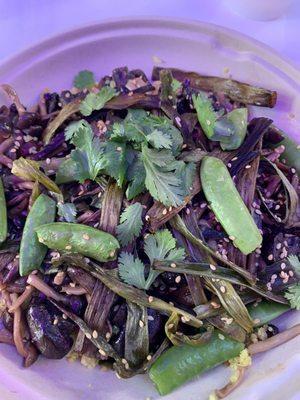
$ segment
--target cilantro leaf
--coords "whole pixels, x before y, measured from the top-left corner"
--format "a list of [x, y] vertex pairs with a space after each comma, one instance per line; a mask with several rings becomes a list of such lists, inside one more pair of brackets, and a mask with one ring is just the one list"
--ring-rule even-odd
[[184, 189], [184, 194], [187, 195], [190, 193], [193, 186], [193, 184], [196, 172], [196, 166], [194, 163], [190, 162], [191, 163], [186, 163], [182, 161], [178, 161], [177, 163], [176, 172], [181, 178], [182, 185]]
[[164, 133], [158, 130], [155, 130], [147, 136], [147, 140], [154, 148], [159, 149], [170, 149], [172, 146], [172, 141], [170, 135]]
[[145, 180], [146, 174], [144, 166], [140, 156], [140, 153], [132, 151], [134, 153], [134, 157], [129, 164], [127, 170], [127, 174], [126, 178], [129, 183], [126, 192], [126, 196], [129, 201], [141, 193], [146, 189], [145, 184]]
[[74, 78], [73, 85], [77, 88], [79, 89], [90, 88], [94, 86], [95, 84], [94, 74], [90, 71], [86, 70], [81, 70]]
[[142, 213], [143, 209], [142, 205], [138, 202], [137, 202], [125, 208], [120, 217], [120, 222], [122, 223], [117, 226], [117, 235], [120, 242], [124, 246], [133, 241], [133, 239], [139, 236], [143, 225], [142, 220]]
[[171, 84], [172, 90], [175, 94], [176, 93], [180, 90], [181, 90], [182, 86], [182, 83], [176, 79], [174, 78], [173, 77]]
[[[158, 231], [154, 234], [147, 236], [144, 242], [144, 250], [150, 261], [151, 266], [155, 260], [179, 261], [184, 260], [185, 256], [185, 250], [182, 248], [176, 248], [176, 240], [168, 229]], [[161, 272], [162, 271], [157, 271], [150, 268], [149, 274], [146, 283], [146, 289], [149, 289], [152, 284]]]
[[287, 298], [289, 300], [291, 307], [296, 309], [299, 310], [300, 310], [300, 285], [298, 282], [297, 284], [290, 286], [286, 292], [285, 293], [285, 298]]
[[118, 122], [113, 125], [111, 135], [111, 139], [134, 142], [136, 144], [146, 144], [149, 140], [153, 147], [162, 148], [172, 148], [173, 155], [176, 155], [180, 152], [183, 141], [180, 131], [173, 125], [172, 121], [167, 118], [153, 115], [144, 110], [134, 109], [129, 111], [126, 117], [122, 122]]
[[76, 218], [77, 212], [75, 205], [72, 203], [65, 203], [59, 202], [57, 203], [58, 215], [61, 217], [66, 221], [69, 222], [76, 222]]
[[147, 146], [143, 146], [142, 151], [142, 159], [146, 173], [145, 184], [151, 195], [157, 200], [167, 206], [177, 206], [183, 203], [185, 192], [185, 188], [180, 176], [176, 170], [178, 166], [178, 160], [177, 162], [169, 150], [160, 150], [160, 151], [148, 148]]
[[81, 103], [80, 106], [80, 112], [85, 116], [89, 116], [93, 111], [98, 110], [99, 110], [104, 107], [106, 103], [118, 94], [115, 89], [110, 87], [111, 86], [105, 86], [101, 88], [101, 90], [97, 93], [89, 93]]
[[80, 129], [89, 129], [89, 125], [88, 122], [83, 119], [80, 120], [75, 122], [70, 123], [66, 128], [64, 133], [65, 137], [65, 140], [71, 140], [76, 132]]
[[124, 143], [120, 143], [109, 141], [104, 144], [103, 151], [102, 163], [102, 167], [105, 171], [106, 174], [114, 178], [117, 182], [120, 187], [122, 186], [125, 180], [126, 172], [127, 168], [126, 155], [126, 146]]
[[144, 242], [144, 250], [150, 261], [151, 265], [153, 264], [154, 260], [182, 261], [185, 257], [185, 252], [183, 248], [176, 248], [176, 240], [168, 229], [164, 229], [158, 231], [154, 234], [147, 236]]
[[295, 255], [290, 255], [289, 257], [288, 255], [288, 260], [293, 268], [296, 274], [300, 277], [300, 262], [299, 258]]
[[118, 270], [120, 278], [126, 283], [134, 286], [140, 289], [144, 289], [146, 285], [145, 274], [144, 276], [145, 266], [139, 258], [136, 258], [131, 254], [124, 252], [122, 252], [119, 257], [118, 262]]

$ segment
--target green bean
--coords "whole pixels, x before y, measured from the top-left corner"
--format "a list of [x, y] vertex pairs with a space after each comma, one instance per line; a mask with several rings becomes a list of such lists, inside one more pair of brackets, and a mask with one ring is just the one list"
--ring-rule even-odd
[[1, 177], [0, 178], [0, 244], [6, 240], [7, 234], [7, 212], [5, 196], [4, 189]]
[[228, 360], [237, 356], [244, 349], [244, 344], [224, 336], [216, 329], [213, 333], [210, 341], [201, 344], [197, 346], [186, 345], [178, 346], [173, 346], [160, 356], [154, 363], [150, 369], [149, 375], [154, 384], [161, 395], [165, 395], [169, 393], [186, 382], [212, 368]]
[[250, 315], [256, 326], [261, 326], [268, 323], [274, 319], [278, 317], [284, 313], [290, 310], [290, 308], [288, 305], [267, 301], [260, 301], [262, 302], [252, 304], [247, 307]]
[[72, 253], [79, 253], [83, 255], [94, 259], [101, 262], [107, 262], [116, 258], [116, 250], [120, 247], [116, 238], [110, 234], [96, 229], [87, 225], [70, 223], [52, 223], [41, 226], [36, 229], [39, 241], [52, 249], [66, 251]]
[[39, 226], [54, 221], [56, 212], [56, 202], [49, 197], [43, 194], [41, 194], [35, 201], [27, 217], [23, 232], [20, 249], [19, 272], [21, 276], [25, 276], [34, 270], [39, 268], [47, 252], [47, 247], [40, 243], [34, 230]]
[[253, 219], [238, 192], [224, 163], [220, 159], [213, 157], [204, 157], [201, 164], [200, 175], [203, 188], [206, 197], [214, 213], [226, 232], [233, 241], [233, 243], [243, 254], [249, 254], [262, 244], [262, 237]]

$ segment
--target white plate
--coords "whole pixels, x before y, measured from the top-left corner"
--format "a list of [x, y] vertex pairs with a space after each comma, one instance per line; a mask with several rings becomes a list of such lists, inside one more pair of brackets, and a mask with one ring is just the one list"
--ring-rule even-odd
[[[98, 78], [108, 73], [117, 66], [127, 65], [131, 68], [142, 68], [149, 74], [153, 65], [152, 57], [155, 55], [164, 61], [163, 66], [172, 66], [211, 75], [228, 76], [227, 70], [235, 79], [277, 90], [279, 95], [276, 109], [251, 108], [253, 115], [272, 117], [277, 125], [299, 141], [300, 115], [300, 72], [270, 49], [263, 45], [236, 32], [213, 25], [195, 22], [178, 21], [154, 18], [140, 18], [105, 22], [67, 32], [39, 44], [0, 64], [0, 82], [13, 84], [25, 105], [35, 101], [40, 91], [46, 87], [55, 90], [71, 87], [73, 76], [81, 69], [92, 69]], [[22, 368], [20, 358], [12, 347], [0, 345], [0, 398], [7, 400], [52, 400], [56, 398], [63, 400], [144, 400], [149, 397], [153, 400], [160, 399], [147, 376], [139, 376], [129, 380], [119, 380], [110, 372], [100, 372], [99, 368], [89, 370], [76, 363], [48, 360], [41, 357], [28, 371]], [[244, 384], [227, 399], [232, 400], [262, 400], [268, 398], [275, 400], [300, 400], [300, 383], [299, 379], [300, 359], [299, 351], [300, 337], [282, 346], [261, 356], [256, 356], [252, 368], [248, 371]], [[225, 367], [221, 366], [163, 398], [167, 400], [205, 400], [214, 388], [222, 387], [228, 377], [228, 372]], [[299, 313], [291, 313], [279, 322], [282, 328], [299, 322]]]

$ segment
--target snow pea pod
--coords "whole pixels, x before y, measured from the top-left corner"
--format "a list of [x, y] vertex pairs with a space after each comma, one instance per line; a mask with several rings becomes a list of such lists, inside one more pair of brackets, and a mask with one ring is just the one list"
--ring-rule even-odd
[[289, 310], [291, 309], [288, 305], [267, 301], [262, 301], [257, 304], [252, 304], [247, 307], [249, 313], [256, 326], [261, 326], [268, 323], [274, 319], [278, 317]]
[[1, 177], [0, 178], [0, 244], [5, 241], [5, 240], [7, 236], [7, 212], [5, 196], [4, 189]]
[[39, 241], [52, 249], [71, 252], [72, 253], [79, 253], [83, 255], [94, 259], [101, 262], [107, 262], [116, 258], [116, 250], [120, 248], [119, 243], [115, 237], [108, 233], [83, 224], [67, 223], [61, 223], [52, 223], [40, 226], [36, 230]]
[[49, 197], [43, 194], [41, 194], [35, 201], [27, 217], [23, 232], [20, 249], [19, 272], [21, 276], [25, 276], [34, 270], [39, 268], [47, 252], [47, 247], [39, 242], [35, 230], [39, 226], [54, 221], [56, 213], [56, 202]]
[[288, 165], [295, 168], [298, 174], [300, 174], [300, 145], [298, 144], [288, 137], [285, 137], [283, 141], [280, 144], [285, 146], [285, 150], [283, 154], [282, 153], [282, 158], [286, 160], [287, 165]]
[[169, 393], [186, 382], [214, 367], [228, 360], [237, 356], [244, 349], [244, 344], [224, 336], [216, 329], [213, 333], [210, 341], [193, 346], [189, 345], [175, 346], [171, 347], [156, 360], [150, 369], [149, 375], [154, 384], [161, 395], [165, 395]]
[[204, 193], [214, 213], [226, 232], [233, 241], [234, 245], [243, 253], [247, 255], [259, 247], [262, 242], [262, 237], [254, 221], [236, 188], [225, 164], [218, 158], [206, 156], [203, 159], [201, 164], [200, 175]]

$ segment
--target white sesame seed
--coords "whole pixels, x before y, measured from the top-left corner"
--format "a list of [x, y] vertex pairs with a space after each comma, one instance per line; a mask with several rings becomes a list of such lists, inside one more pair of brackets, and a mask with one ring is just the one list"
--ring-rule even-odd
[[188, 208], [186, 208], [186, 214], [189, 215], [190, 213], [190, 209]]
[[142, 320], [139, 320], [139, 325], [142, 329], [143, 328], [145, 324], [144, 323]]
[[257, 248], [255, 251], [256, 254], [260, 255], [261, 253], [261, 249]]
[[221, 307], [220, 304], [217, 303], [213, 301], [210, 302], [212, 303], [210, 303], [213, 308], [216, 309], [220, 308]]
[[97, 351], [103, 356], [106, 356], [106, 352], [102, 349], [101, 348]]
[[283, 242], [284, 246], [288, 247], [288, 242], [286, 240]]
[[[120, 375], [117, 373], [115, 374], [117, 378], [121, 380], [122, 379]], [[100, 351], [99, 349], [100, 354], [104, 355], [100, 352]], [[106, 355], [106, 354], [105, 353], [105, 355]]]
[[90, 236], [87, 234], [83, 234], [83, 239], [88, 240], [90, 239]]
[[67, 250], [71, 250], [72, 248], [72, 246], [70, 245], [66, 245], [65, 248]]
[[121, 360], [124, 365], [125, 365], [129, 362], [124, 358], [121, 359], [123, 360]]
[[269, 261], [272, 261], [274, 258], [273, 254], [269, 254], [267, 258], [268, 258]]
[[181, 279], [181, 276], [177, 276], [175, 279], [176, 284], [177, 283], [180, 283]]
[[123, 151], [122, 150], [122, 147], [119, 146], [115, 149], [119, 152]]
[[207, 203], [203, 202], [205, 203], [201, 203], [200, 206], [201, 209], [205, 208], [207, 205]]
[[173, 208], [172, 207], [171, 205], [168, 210], [170, 212], [171, 212]]
[[221, 334], [218, 334], [218, 336], [220, 340], [224, 340], [225, 338], [225, 336]]
[[92, 337], [92, 335], [88, 332], [84, 335], [89, 339], [93, 338]]
[[257, 209], [255, 209], [255, 213], [259, 215], [263, 215], [262, 214], [261, 210]]
[[231, 168], [232, 164], [230, 163], [227, 164], [228, 168]]
[[271, 280], [276, 280], [277, 276], [277, 274], [273, 274], [271, 277]]
[[286, 264], [285, 263], [281, 263], [281, 268], [283, 271], [286, 267]]
[[276, 211], [280, 209], [280, 205], [278, 203], [275, 207], [275, 209]]
[[222, 287], [221, 285], [220, 290], [222, 293], [226, 293], [226, 289], [223, 285]]
[[260, 323], [261, 321], [261, 320], [257, 318], [253, 320], [254, 324], [256, 325]]
[[209, 265], [209, 266], [211, 270], [215, 271], [216, 270], [216, 266], [212, 264]]
[[166, 207], [162, 212], [163, 215], [166, 215], [168, 211], [167, 211]]
[[154, 299], [153, 296], [149, 296], [148, 299], [149, 303], [153, 302]]
[[247, 169], [251, 168], [251, 165], [247, 165], [246, 164], [245, 169]]
[[153, 316], [149, 316], [147, 317], [148, 321], [154, 321], [154, 317]]
[[233, 241], [236, 240], [236, 237], [231, 235], [230, 234], [229, 239]]
[[115, 251], [111, 251], [109, 254], [109, 255], [111, 258], [115, 256]]
[[281, 243], [277, 243], [276, 246], [276, 248], [277, 250], [281, 249], [282, 246]]
[[294, 174], [296, 173], [296, 169], [295, 168], [291, 168], [291, 173]]
[[98, 337], [98, 333], [95, 329], [92, 333], [92, 337], [95, 339], [99, 338]]
[[73, 282], [71, 282], [70, 285], [70, 287], [74, 287], [72, 288], [76, 287], [76, 284]]
[[149, 221], [150, 220], [150, 216], [148, 215], [146, 215], [145, 218], [146, 221]]
[[58, 320], [56, 317], [53, 322], [53, 325], [57, 325], [58, 324]]
[[171, 263], [170, 266], [170, 267], [175, 268], [176, 268], [176, 264], [175, 263]]
[[209, 127], [211, 125], [211, 121], [210, 120], [206, 120], [206, 123]]
[[105, 335], [106, 339], [109, 340], [111, 336], [111, 333], [109, 332], [108, 331]]
[[68, 318], [66, 314], [63, 313], [62, 316], [63, 319], [67, 320], [67, 318]]
[[170, 324], [168, 324], [168, 329], [171, 330], [174, 326], [174, 324], [172, 323]]
[[146, 357], [149, 362], [152, 358], [152, 357], [150, 354]]

